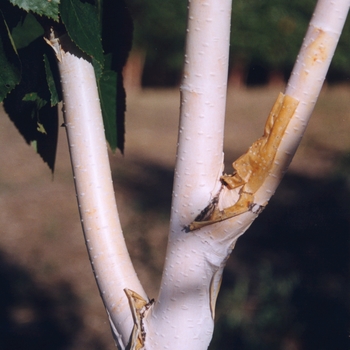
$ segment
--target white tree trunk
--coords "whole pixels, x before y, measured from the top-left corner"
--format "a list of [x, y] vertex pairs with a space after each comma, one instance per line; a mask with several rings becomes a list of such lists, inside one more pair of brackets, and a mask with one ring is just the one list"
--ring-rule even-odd
[[166, 259], [159, 296], [146, 321], [146, 349], [206, 349], [212, 337], [214, 323], [213, 319], [214, 307], [221, 271], [221, 267], [230, 250], [230, 244], [208, 236], [186, 233], [184, 229], [219, 190], [223, 163], [223, 142], [227, 84], [230, 30], [231, 0], [208, 0], [204, 2], [199, 0], [190, 0], [189, 6], [187, 38], [183, 79], [181, 87], [181, 110], [177, 156], [173, 194], [170, 231]]

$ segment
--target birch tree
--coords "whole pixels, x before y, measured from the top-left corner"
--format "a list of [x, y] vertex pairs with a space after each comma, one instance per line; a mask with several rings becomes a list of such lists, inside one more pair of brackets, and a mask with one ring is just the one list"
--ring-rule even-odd
[[[105, 128], [109, 142], [116, 146], [114, 127], [108, 124], [118, 109], [114, 106], [111, 113], [105, 105], [107, 95], [116, 93], [119, 66], [113, 65], [113, 57], [103, 55], [100, 39], [101, 30], [98, 24], [109, 2], [97, 2], [96, 7], [78, 0], [71, 1], [31, 2], [12, 0], [2, 7], [2, 78], [1, 95], [10, 114], [11, 105], [20, 99], [30, 104], [30, 112], [37, 132], [45, 135], [57, 114], [56, 106], [62, 95], [64, 118], [82, 226], [91, 264], [118, 348], [125, 349], [206, 349], [210, 343], [214, 327], [215, 305], [225, 264], [237, 241], [267, 205], [286, 171], [304, 132], [320, 91], [345, 21], [350, 4], [349, 0], [326, 1], [319, 0], [286, 89], [278, 96], [259, 139], [233, 164], [232, 174], [223, 174], [223, 142], [230, 32], [231, 0], [189, 0], [186, 49], [182, 84], [178, 143], [167, 254], [159, 294], [155, 299], [149, 299], [137, 277], [126, 248], [116, 206], [107, 151]], [[25, 67], [20, 49], [27, 49], [34, 42], [41, 49], [35, 59], [42, 61], [47, 85], [45, 90], [18, 92], [16, 85], [21, 86]], [[36, 35], [20, 41], [18, 37], [24, 34], [26, 25], [36, 26]], [[55, 79], [54, 67], [50, 57], [54, 52], [60, 84]], [[45, 112], [51, 116], [51, 122], [43, 123]]]

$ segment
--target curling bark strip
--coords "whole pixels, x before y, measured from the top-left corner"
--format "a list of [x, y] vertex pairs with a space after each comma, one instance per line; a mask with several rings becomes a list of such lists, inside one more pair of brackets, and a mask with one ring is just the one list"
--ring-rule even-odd
[[92, 266], [98, 286], [120, 348], [124, 349], [129, 340], [133, 325], [133, 321], [127, 297], [124, 291], [125, 288], [130, 288], [147, 298], [133, 268], [125, 243], [119, 220], [113, 187], [110, 167], [96, 80], [92, 64], [78, 52], [72, 45], [65, 44], [73, 50], [65, 51], [63, 50], [58, 39], [51, 37], [50, 44], [54, 49], [57, 56], [63, 94], [63, 100], [64, 124], [66, 129], [80, 215], [87, 248]]
[[[255, 194], [260, 188], [270, 174], [281, 141], [287, 127], [298, 105], [298, 101], [290, 96], [280, 93], [270, 113], [266, 123], [263, 136], [253, 143], [246, 153], [236, 160], [232, 165], [234, 170], [232, 175], [223, 175], [221, 178], [222, 186], [219, 193], [203, 211], [196, 217], [195, 221], [185, 228], [188, 231], [193, 231], [205, 226], [225, 220], [242, 214], [248, 211], [255, 213], [261, 212], [265, 205], [258, 204], [255, 200]], [[221, 191], [224, 189], [235, 190], [239, 198], [234, 200], [235, 204], [227, 206], [222, 203], [222, 195], [227, 195], [227, 193]]]

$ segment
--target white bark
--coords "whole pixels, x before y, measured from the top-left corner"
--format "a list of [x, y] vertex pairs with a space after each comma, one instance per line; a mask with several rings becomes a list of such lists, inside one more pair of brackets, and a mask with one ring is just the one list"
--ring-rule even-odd
[[[222, 244], [221, 240], [211, 241], [212, 238], [184, 232], [183, 228], [190, 223], [200, 210], [204, 208], [220, 188], [219, 178], [222, 172], [223, 158], [223, 141], [226, 98], [230, 31], [231, 0], [208, 0], [204, 2], [199, 0], [190, 0], [189, 7], [188, 34], [187, 38], [183, 81], [181, 87], [181, 110], [177, 156], [173, 195], [170, 232], [166, 259], [159, 296], [153, 308], [146, 319], [146, 349], [206, 349], [212, 337], [213, 327], [213, 317], [210, 300], [216, 297], [217, 284], [220, 280], [222, 265], [230, 249], [230, 244]], [[210, 286], [215, 289], [211, 293]]]
[[92, 64], [85, 59], [73, 53], [63, 51], [57, 39], [51, 38], [51, 44], [55, 50], [57, 55], [63, 93], [64, 111], [64, 117], [79, 208], [84, 235], [92, 266], [98, 286], [120, 348], [124, 349], [129, 340], [133, 324], [129, 303], [124, 291], [125, 288], [130, 288], [146, 298], [145, 294], [133, 268], [125, 243], [119, 220], [114, 193], [98, 93], [94, 71]]

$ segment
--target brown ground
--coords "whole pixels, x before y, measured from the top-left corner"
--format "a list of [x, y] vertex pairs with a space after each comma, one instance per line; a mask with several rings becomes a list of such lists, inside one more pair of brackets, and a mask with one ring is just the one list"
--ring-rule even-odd
[[[3, 323], [18, 344], [10, 349], [114, 349], [107, 320], [90, 267], [82, 235], [77, 209], [67, 146], [63, 128], [60, 129], [56, 169], [53, 182], [49, 169], [23, 140], [2, 111], [0, 121], [0, 331]], [[164, 257], [171, 196], [172, 172], [175, 159], [179, 105], [179, 94], [177, 90], [146, 90], [139, 94], [130, 96], [128, 100], [126, 146], [125, 157], [118, 154], [111, 157], [117, 200], [126, 238], [140, 278], [145, 285], [150, 297], [156, 297]], [[324, 88], [302, 144], [289, 171], [313, 179], [326, 178], [333, 173], [340, 156], [350, 149], [349, 87]], [[278, 93], [274, 90], [252, 89], [229, 92], [228, 101], [225, 146], [226, 161], [228, 165], [262, 134], [265, 119]]]

